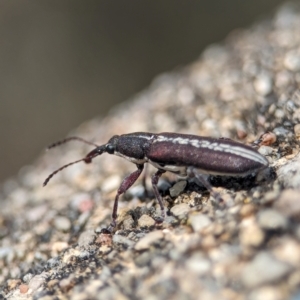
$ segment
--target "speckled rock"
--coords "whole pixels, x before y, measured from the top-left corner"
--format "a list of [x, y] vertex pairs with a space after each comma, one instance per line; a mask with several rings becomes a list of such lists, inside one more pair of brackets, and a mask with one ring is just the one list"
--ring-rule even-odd
[[151, 227], [155, 225], [155, 221], [154, 219], [147, 215], [143, 215], [139, 218], [138, 223], [138, 225], [143, 228], [144, 227]]
[[191, 216], [189, 220], [190, 220], [191, 225], [194, 231], [200, 231], [211, 224], [211, 220], [210, 219], [207, 215], [201, 214], [195, 214]]
[[254, 81], [253, 85], [256, 92], [261, 95], [264, 96], [268, 95], [272, 90], [272, 81], [271, 77], [267, 74], [260, 74], [262, 75], [258, 75]]
[[249, 298], [249, 300], [284, 300], [286, 299], [286, 295], [279, 289], [275, 287], [271, 286], [266, 286], [257, 289], [250, 293]]
[[299, 216], [300, 214], [300, 189], [295, 190], [289, 189], [287, 189], [281, 193], [275, 205], [276, 205], [277, 209], [286, 215], [291, 217], [294, 216]]
[[265, 234], [264, 232], [253, 219], [247, 219], [249, 220], [244, 220], [241, 224], [241, 228], [239, 236], [241, 241], [242, 245], [247, 246], [257, 247], [261, 245], [263, 242], [265, 238]]
[[92, 244], [94, 241], [96, 237], [95, 231], [91, 229], [83, 232], [82, 232], [78, 239], [78, 245], [83, 248], [88, 248], [90, 244]]
[[267, 284], [278, 281], [285, 276], [292, 270], [291, 266], [281, 261], [279, 261], [269, 254], [264, 252], [261, 252], [256, 255], [252, 262], [248, 263], [244, 270], [242, 274], [242, 281], [245, 286], [249, 288], [254, 287], [265, 284]]
[[281, 230], [286, 229], [288, 225], [288, 221], [286, 217], [277, 211], [273, 209], [267, 209], [260, 211], [258, 214], [258, 223], [263, 229], [270, 230]]
[[163, 238], [164, 236], [164, 234], [160, 231], [154, 231], [152, 232], [147, 234], [141, 239], [137, 242], [135, 246], [135, 250], [143, 250], [149, 248], [151, 244]]
[[279, 169], [277, 175], [278, 175], [278, 179], [286, 188], [291, 187], [289, 188], [300, 189], [300, 155], [297, 155], [295, 158], [289, 161], [283, 166]]
[[151, 188], [152, 166], [146, 174], [145, 182], [141, 179], [119, 198], [116, 228], [108, 231], [116, 192], [123, 178], [134, 170], [134, 166], [126, 161], [112, 156], [90, 166], [75, 165], [62, 171], [44, 189], [40, 185], [41, 177], [46, 179], [55, 166], [66, 163], [65, 152], [71, 161], [86, 154], [85, 144], [77, 147], [68, 144], [49, 152], [21, 171], [18, 176], [6, 181], [0, 189], [0, 298], [7, 299], [181, 299], [213, 299], [240, 300], [246, 297], [250, 300], [273, 300], [298, 299], [300, 282], [300, 165], [299, 142], [300, 106], [299, 52], [300, 46], [300, 7], [289, 4], [279, 9], [272, 18], [258, 23], [249, 30], [236, 30], [223, 43], [209, 46], [196, 61], [183, 69], [157, 77], [149, 88], [110, 112], [107, 116], [87, 121], [71, 133], [102, 144], [114, 135], [137, 131], [158, 132], [168, 131], [234, 139], [257, 148], [271, 162], [269, 168], [242, 178], [214, 176], [208, 178], [213, 188], [221, 194], [223, 202], [216, 201], [205, 188], [191, 179], [179, 179], [168, 171], [159, 180], [158, 187], [166, 212], [166, 220], [159, 220], [160, 208]]
[[177, 197], [185, 188], [187, 184], [187, 182], [185, 181], [181, 181], [177, 182], [170, 190], [169, 189], [171, 197]]
[[190, 210], [190, 209], [189, 205], [185, 203], [181, 203], [181, 204], [176, 205], [172, 207], [171, 212], [174, 216], [179, 217], [184, 217]]
[[113, 243], [117, 245], [123, 245], [127, 247], [130, 247], [134, 245], [134, 242], [132, 241], [127, 237], [117, 234], [116, 233], [113, 237]]
[[56, 217], [54, 221], [54, 225], [58, 230], [63, 231], [68, 231], [71, 227], [71, 223], [69, 219], [65, 217], [61, 217], [60, 216]]

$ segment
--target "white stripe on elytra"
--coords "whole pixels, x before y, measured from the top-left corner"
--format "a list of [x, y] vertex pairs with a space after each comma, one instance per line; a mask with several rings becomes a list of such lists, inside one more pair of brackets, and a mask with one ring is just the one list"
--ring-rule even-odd
[[139, 136], [134, 136], [136, 139], [136, 137], [139, 138], [143, 138], [149, 140], [153, 138], [153, 134], [152, 136], [141, 135], [137, 135]]
[[218, 151], [222, 152], [229, 153], [249, 159], [260, 163], [267, 166], [267, 160], [257, 152], [249, 150], [239, 146], [235, 146], [220, 142], [215, 142], [211, 143], [210, 141], [206, 140], [201, 140], [176, 137], [178, 138], [167, 137], [160, 135], [152, 142], [171, 142], [175, 144], [188, 145], [198, 148], [205, 148], [209, 149], [213, 151]]

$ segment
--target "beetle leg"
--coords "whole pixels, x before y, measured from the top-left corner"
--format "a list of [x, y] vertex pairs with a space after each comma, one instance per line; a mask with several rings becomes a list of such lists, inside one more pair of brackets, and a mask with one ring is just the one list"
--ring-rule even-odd
[[144, 172], [142, 178], [142, 183], [144, 190], [144, 194], [147, 199], [148, 195], [148, 192], [146, 182], [148, 171], [148, 164], [146, 164], [144, 168], [145, 171]]
[[211, 185], [207, 180], [204, 175], [197, 171], [198, 170], [192, 167], [188, 167], [187, 169], [187, 173], [189, 177], [196, 177], [197, 180], [210, 192], [211, 196], [217, 200], [219, 204], [220, 203], [224, 201], [223, 200], [220, 194], [214, 190], [214, 189]]
[[156, 198], [159, 204], [161, 211], [161, 219], [163, 220], [159, 220], [157, 221], [161, 222], [164, 220], [165, 216], [165, 212], [163, 202], [161, 197], [159, 193], [157, 185], [160, 177], [161, 177], [161, 175], [167, 171], [158, 169], [156, 173], [153, 174], [151, 178], [153, 190]]
[[117, 213], [118, 206], [118, 202], [119, 196], [126, 192], [135, 182], [143, 171], [144, 166], [142, 163], [141, 165], [137, 165], [138, 170], [130, 174], [124, 178], [117, 192], [114, 203], [112, 217], [112, 221], [110, 225], [108, 230], [109, 230], [113, 229], [116, 225]]

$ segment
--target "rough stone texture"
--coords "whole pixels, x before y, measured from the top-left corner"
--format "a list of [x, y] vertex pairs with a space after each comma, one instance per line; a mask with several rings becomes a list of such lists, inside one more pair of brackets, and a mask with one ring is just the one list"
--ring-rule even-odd
[[180, 181], [176, 183], [173, 187], [169, 189], [170, 193], [171, 198], [172, 197], [176, 197], [181, 193], [182, 193], [185, 188], [187, 184], [187, 182], [185, 181]]
[[282, 261], [278, 261], [271, 256], [267, 253], [258, 253], [255, 257], [251, 262], [247, 264], [243, 271], [242, 276], [242, 281], [245, 286], [250, 287], [254, 287], [262, 285], [266, 283], [272, 283], [284, 278], [291, 271], [292, 267]]
[[[223, 205], [218, 205], [205, 189], [189, 179], [186, 187], [177, 189], [170, 197], [170, 186], [176, 182], [173, 174], [164, 174], [159, 186], [167, 213], [164, 223], [154, 222], [161, 213], [151, 190], [145, 195], [140, 181], [119, 201], [118, 226], [112, 235], [102, 230], [110, 223], [114, 197], [122, 178], [137, 168], [121, 158], [106, 154], [89, 164], [77, 164], [58, 173], [44, 189], [41, 182], [57, 167], [84, 156], [92, 148], [83, 144], [67, 144], [42, 155], [33, 165], [22, 169], [17, 177], [6, 182], [1, 188], [0, 233], [0, 298], [15, 299], [225, 299], [266, 299], [298, 299], [300, 282], [300, 157], [299, 153], [300, 87], [300, 7], [284, 6], [274, 15], [273, 19], [256, 24], [252, 29], [233, 32], [224, 43], [208, 47], [197, 61], [180, 71], [159, 76], [146, 91], [112, 111], [105, 119], [95, 119], [85, 123], [72, 133], [102, 144], [115, 134], [139, 131], [158, 132], [171, 131], [232, 138], [247, 144], [257, 140], [265, 133], [262, 151], [270, 161], [271, 168], [257, 177], [237, 178], [210, 177], [210, 182], [222, 196]], [[148, 173], [153, 173], [153, 168], [149, 168]], [[147, 186], [152, 186], [148, 178]]]

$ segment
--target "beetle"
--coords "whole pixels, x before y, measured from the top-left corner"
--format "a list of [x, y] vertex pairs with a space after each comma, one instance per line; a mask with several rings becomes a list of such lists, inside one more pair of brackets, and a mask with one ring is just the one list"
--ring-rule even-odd
[[114, 228], [116, 224], [118, 204], [119, 197], [129, 189], [135, 182], [143, 171], [145, 162], [153, 165], [157, 170], [151, 177], [152, 186], [156, 198], [160, 206], [161, 212], [161, 222], [165, 216], [164, 205], [157, 186], [159, 179], [164, 172], [168, 171], [182, 177], [194, 177], [216, 198], [220, 197], [213, 189], [203, 175], [212, 175], [243, 176], [258, 172], [268, 167], [268, 160], [255, 149], [251, 147], [227, 138], [216, 138], [185, 134], [172, 133], [166, 132], [157, 134], [144, 132], [137, 132], [127, 134], [113, 136], [106, 144], [100, 146], [85, 140], [79, 137], [70, 137], [49, 146], [48, 149], [52, 148], [72, 140], [77, 140], [96, 147], [83, 158], [65, 165], [50, 174], [43, 183], [44, 187], [54, 175], [69, 166], [82, 161], [86, 163], [91, 163], [94, 158], [105, 153], [119, 156], [128, 160], [136, 165], [137, 170], [125, 177], [120, 186], [115, 197], [110, 228]]

